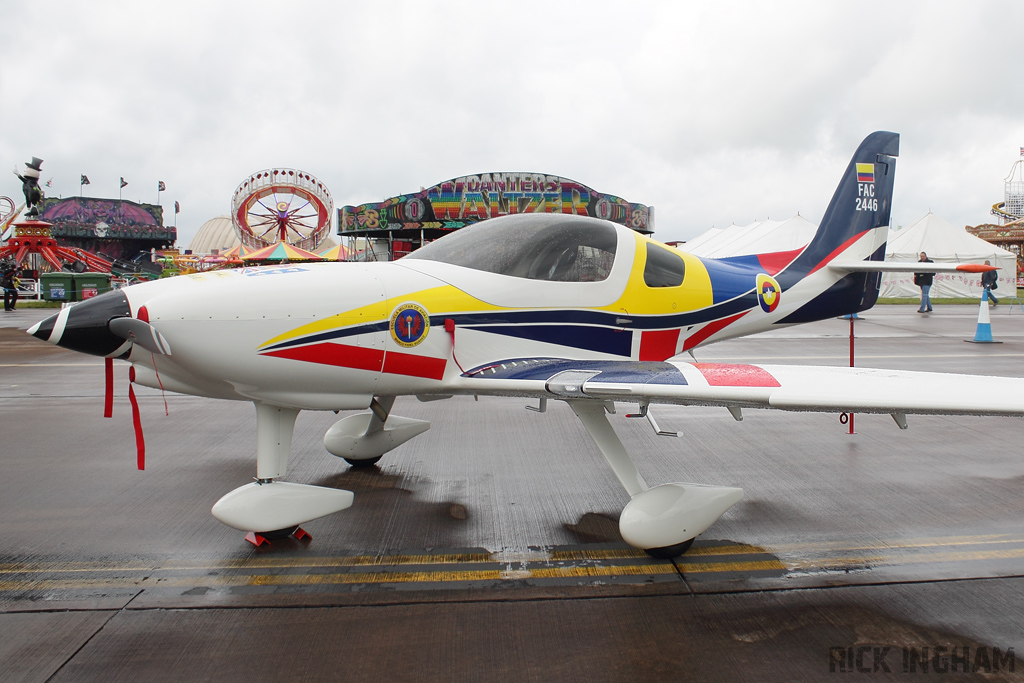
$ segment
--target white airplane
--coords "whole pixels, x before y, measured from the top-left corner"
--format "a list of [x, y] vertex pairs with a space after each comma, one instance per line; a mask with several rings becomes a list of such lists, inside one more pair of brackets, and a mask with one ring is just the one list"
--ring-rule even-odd
[[[389, 414], [396, 396], [414, 395], [428, 401], [458, 394], [518, 396], [537, 400], [541, 413], [550, 399], [566, 401], [579, 418], [630, 497], [619, 521], [624, 540], [658, 557], [676, 557], [744, 495], [740, 488], [686, 483], [647, 485], [605, 416], [619, 403], [638, 404], [637, 416], [652, 417], [648, 406], [659, 403], [723, 406], [739, 421], [744, 408], [891, 414], [904, 430], [907, 414], [1024, 414], [1024, 379], [867, 369], [684, 362], [673, 357], [706, 344], [779, 327], [860, 312], [875, 304], [881, 270], [924, 271], [923, 264], [883, 264], [899, 139], [898, 134], [877, 131], [863, 141], [846, 170], [813, 240], [800, 250], [715, 260], [678, 252], [622, 226], [588, 217], [556, 213], [511, 215], [464, 228], [393, 263], [319, 263], [214, 271], [139, 284], [68, 307], [28, 331], [56, 345], [108, 358], [127, 359], [134, 383], [192, 395], [254, 402], [257, 419], [256, 480], [225, 495], [213, 506], [212, 515], [259, 543], [267, 536], [301, 532], [300, 524], [351, 506], [352, 492], [284, 481], [295, 420], [300, 410], [365, 411], [340, 419], [324, 436], [325, 449], [355, 466], [373, 465], [387, 452], [430, 428], [428, 422]], [[927, 271], [986, 270], [992, 267], [928, 264]]]

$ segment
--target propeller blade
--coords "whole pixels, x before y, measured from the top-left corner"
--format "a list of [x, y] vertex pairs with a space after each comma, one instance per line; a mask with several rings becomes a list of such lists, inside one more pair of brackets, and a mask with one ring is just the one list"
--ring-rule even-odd
[[109, 321], [108, 328], [112, 334], [133, 342], [156, 354], [171, 355], [171, 351], [168, 341], [153, 327], [147, 322], [135, 318], [119, 317]]
[[113, 358], [105, 357], [105, 386], [104, 417], [107, 418], [112, 417], [113, 397]]

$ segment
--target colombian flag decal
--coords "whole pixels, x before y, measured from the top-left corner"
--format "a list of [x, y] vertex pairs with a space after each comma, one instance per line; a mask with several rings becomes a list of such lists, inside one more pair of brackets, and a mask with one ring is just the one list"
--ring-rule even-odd
[[874, 164], [870, 163], [857, 163], [856, 166], [858, 182], [869, 183], [874, 183]]
[[781, 289], [776, 280], [770, 276], [760, 273], [757, 277], [757, 295], [758, 301], [763, 311], [767, 313], [773, 312], [778, 306], [781, 296]]

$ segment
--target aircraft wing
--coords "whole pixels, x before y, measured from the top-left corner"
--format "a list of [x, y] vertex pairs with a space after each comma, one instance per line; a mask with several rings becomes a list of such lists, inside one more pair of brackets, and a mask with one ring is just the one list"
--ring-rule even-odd
[[608, 361], [576, 361], [560, 359], [515, 359], [464, 373], [460, 388], [480, 394], [516, 395], [562, 399], [596, 399], [626, 402], [765, 408], [799, 411], [916, 414], [1024, 415], [1024, 378], [1014, 378], [860, 368], [816, 366], [727, 364], [719, 363]]

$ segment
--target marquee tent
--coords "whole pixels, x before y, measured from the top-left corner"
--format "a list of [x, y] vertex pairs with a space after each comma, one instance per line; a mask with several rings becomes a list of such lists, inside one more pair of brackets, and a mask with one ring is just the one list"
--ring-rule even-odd
[[787, 221], [776, 221], [768, 220], [754, 223], [744, 226], [733, 225], [713, 233], [709, 231], [684, 244], [680, 248], [695, 255], [713, 258], [723, 258], [733, 256], [789, 251], [803, 247], [810, 242], [816, 230], [816, 226], [798, 214]]
[[720, 228], [713, 227], [703, 233], [679, 246], [682, 249], [690, 253], [695, 253], [695, 250], [716, 236], [724, 230]]
[[[1017, 260], [1013, 253], [983, 240], [938, 218], [930, 212], [913, 224], [899, 231], [890, 231], [886, 252], [886, 260], [897, 262], [917, 261], [922, 250], [936, 263], [983, 263], [986, 259], [999, 268], [996, 296], [1016, 295], [1016, 278]], [[970, 273], [936, 273], [930, 294], [931, 298], [973, 297], [981, 298], [980, 274]], [[920, 288], [913, 284], [913, 273], [882, 273], [880, 298], [920, 297]]]

